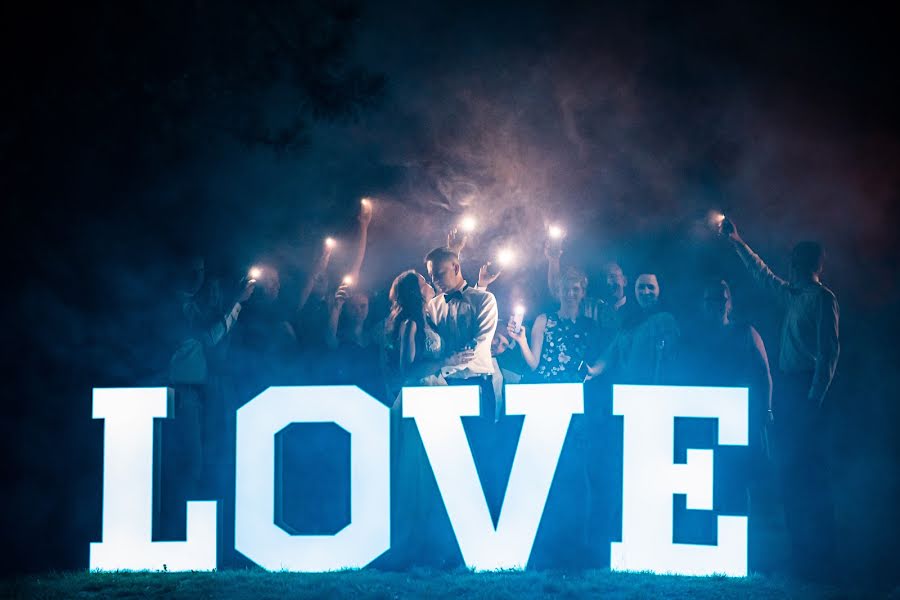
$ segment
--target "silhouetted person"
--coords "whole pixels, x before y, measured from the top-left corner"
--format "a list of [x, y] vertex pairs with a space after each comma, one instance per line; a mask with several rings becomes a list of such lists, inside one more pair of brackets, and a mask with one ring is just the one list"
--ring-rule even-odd
[[331, 383], [354, 384], [360, 387], [377, 398], [382, 398], [383, 388], [379, 370], [379, 351], [375, 343], [376, 336], [367, 325], [369, 313], [369, 298], [364, 292], [353, 289], [353, 285], [349, 281], [342, 284], [335, 293], [329, 307], [329, 319], [326, 334], [326, 344], [331, 351], [330, 356], [333, 360], [333, 372], [329, 374]]
[[817, 242], [800, 242], [792, 250], [788, 281], [775, 275], [741, 238], [733, 222], [726, 219], [722, 224], [722, 230], [755, 280], [764, 288], [774, 293], [784, 312], [780, 342], [778, 387], [775, 402], [776, 452], [780, 464], [787, 525], [791, 535], [795, 568], [801, 575], [828, 578], [834, 576], [834, 509], [828, 474], [828, 454], [826, 442], [825, 400], [835, 372], [839, 354], [839, 308], [835, 295], [819, 281], [824, 265], [824, 250]]
[[243, 390], [238, 400], [238, 407], [249, 401], [258, 394], [273, 385], [297, 384], [302, 382], [302, 366], [298, 358], [295, 330], [289, 319], [289, 313], [280, 302], [280, 278], [277, 270], [270, 266], [262, 267], [253, 299], [247, 303], [242, 327], [237, 335], [234, 362], [240, 376], [239, 387]]
[[[219, 498], [224, 492], [228, 460], [225, 432], [229, 399], [233, 392], [228, 353], [230, 338], [245, 304], [254, 292], [255, 280], [242, 280], [237, 297], [231, 303], [226, 302], [219, 282], [206, 277], [205, 259], [194, 256], [179, 281], [178, 300], [180, 316], [179, 333], [180, 343], [169, 363], [169, 382], [173, 386], [175, 407], [172, 419], [165, 421], [162, 450], [166, 465], [163, 471], [162, 498], [168, 518], [168, 506], [181, 506], [186, 499]], [[173, 520], [166, 518], [160, 519], [161, 533], [167, 540], [182, 521], [176, 513]]]
[[639, 310], [632, 311], [624, 321], [621, 329], [602, 357], [589, 368], [591, 378], [608, 372], [616, 383], [643, 384], [660, 384], [672, 377], [672, 367], [680, 335], [678, 323], [672, 314], [664, 310], [660, 302], [660, 286], [655, 273], [641, 273], [635, 281], [635, 295]]
[[[334, 299], [330, 292], [328, 269], [332, 254], [337, 242], [330, 238], [326, 238], [301, 288], [292, 322], [304, 364], [319, 366], [307, 372], [309, 383], [324, 383], [331, 382], [336, 370], [330, 365], [322, 365], [322, 358], [328, 347], [327, 343], [331, 335], [329, 331], [329, 322]], [[344, 278], [352, 281], [352, 285], [358, 285], [360, 273], [366, 252], [369, 226], [373, 215], [373, 205], [370, 199], [363, 199], [357, 217], [357, 239], [352, 263]]]
[[[715, 509], [726, 514], [750, 515], [750, 529], [751, 569], [759, 569], [757, 557], [763, 556], [758, 547], [758, 536], [771, 503], [764, 500], [771, 497], [771, 483], [768, 439], [766, 425], [771, 403], [772, 382], [766, 349], [760, 336], [752, 325], [731, 318], [733, 306], [730, 286], [722, 279], [713, 279], [702, 285], [699, 316], [686, 331], [680, 348], [676, 382], [683, 385], [721, 387], [746, 387], [749, 391], [749, 446], [722, 446], [717, 449], [717, 470], [714, 495]], [[688, 429], [695, 437], [683, 436], [675, 452], [682, 453], [689, 447], [711, 447], [715, 445], [716, 435], [713, 428], [696, 430]], [[710, 537], [714, 535], [712, 521], [702, 521]]]
[[733, 320], [731, 316], [733, 306], [730, 286], [723, 280], [713, 280], [704, 285], [702, 293], [701, 316], [695, 329], [686, 334], [687, 340], [683, 346], [686, 369], [691, 379], [684, 384], [735, 387], [748, 387], [750, 392], [750, 413], [752, 437], [751, 444], [759, 451], [766, 450], [764, 426], [772, 409], [772, 379], [765, 345], [757, 330], [750, 324]]

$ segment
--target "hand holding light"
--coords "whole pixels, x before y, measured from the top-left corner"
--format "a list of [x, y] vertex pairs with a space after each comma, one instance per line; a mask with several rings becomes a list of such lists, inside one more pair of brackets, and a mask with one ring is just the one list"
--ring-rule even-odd
[[479, 269], [478, 283], [478, 287], [482, 288], [486, 288], [497, 279], [502, 272], [502, 268], [493, 273], [491, 271], [492, 262], [488, 261]]
[[525, 312], [525, 308], [522, 304], [517, 304], [514, 309], [513, 314], [510, 319], [510, 326], [512, 326], [514, 333], [519, 334], [522, 330], [522, 324], [524, 317]]
[[360, 200], [360, 211], [358, 217], [360, 224], [367, 227], [371, 221], [374, 207], [373, 202], [370, 198], [365, 197]]
[[460, 234], [459, 228], [454, 228], [448, 233], [447, 240], [447, 247], [449, 248], [459, 256], [468, 241], [468, 235], [465, 233]]

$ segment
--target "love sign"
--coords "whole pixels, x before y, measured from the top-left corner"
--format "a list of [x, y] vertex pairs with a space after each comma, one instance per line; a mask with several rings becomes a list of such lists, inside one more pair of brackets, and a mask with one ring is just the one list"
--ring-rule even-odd
[[[236, 411], [235, 548], [265, 569], [312, 572], [365, 567], [391, 547], [391, 410], [355, 386], [271, 387]], [[747, 516], [718, 516], [716, 545], [674, 543], [673, 538], [673, 495], [684, 494], [688, 510], [713, 510], [713, 449], [688, 449], [685, 463], [674, 462], [675, 418], [690, 417], [716, 419], [719, 445], [748, 445], [748, 389], [728, 388], [613, 385], [613, 414], [624, 417], [622, 541], [611, 543], [612, 570], [702, 575], [747, 575]], [[402, 418], [414, 420], [466, 566], [475, 570], [522, 569], [527, 565], [573, 415], [585, 412], [582, 384], [506, 385], [506, 414], [524, 417], [497, 525], [491, 517], [462, 420], [479, 414], [479, 387], [406, 387], [402, 394]], [[211, 570], [216, 568], [217, 502], [188, 500], [186, 541], [152, 541], [153, 421], [169, 417], [173, 391], [166, 388], [94, 389], [93, 417], [105, 421], [104, 441], [102, 541], [90, 546], [90, 570]], [[350, 523], [333, 535], [294, 535], [276, 524], [276, 434], [293, 423], [335, 423], [350, 435]]]

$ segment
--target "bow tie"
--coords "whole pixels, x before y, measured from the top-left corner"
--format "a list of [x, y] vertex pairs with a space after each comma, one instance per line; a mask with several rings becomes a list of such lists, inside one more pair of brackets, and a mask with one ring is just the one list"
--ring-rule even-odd
[[457, 291], [450, 292], [445, 294], [445, 301], [449, 303], [449, 302], [453, 300], [461, 301], [465, 300], [463, 295], [462, 290], [455, 290]]

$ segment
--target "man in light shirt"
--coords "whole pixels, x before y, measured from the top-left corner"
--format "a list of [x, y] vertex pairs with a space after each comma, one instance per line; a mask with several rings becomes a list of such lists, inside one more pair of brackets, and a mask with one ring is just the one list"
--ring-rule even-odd
[[485, 289], [469, 286], [462, 275], [458, 254], [448, 246], [433, 249], [425, 258], [426, 269], [438, 295], [426, 305], [426, 316], [442, 339], [444, 356], [448, 356], [468, 348], [474, 351], [471, 360], [455, 365], [442, 367], [441, 372], [448, 385], [478, 385], [480, 392], [480, 417], [465, 419], [469, 444], [480, 478], [488, 507], [496, 523], [503, 500], [504, 476], [510, 469], [499, 457], [513, 454], [517, 440], [514, 424], [500, 414], [493, 384], [494, 361], [491, 352], [491, 343], [497, 327], [498, 311], [495, 296]]
[[498, 314], [496, 299], [491, 292], [469, 286], [462, 274], [457, 254], [446, 246], [431, 251], [425, 258], [427, 271], [438, 293], [427, 305], [426, 313], [443, 341], [444, 353], [448, 355], [469, 348], [474, 349], [474, 356], [470, 361], [456, 365], [442, 367], [442, 374], [450, 385], [481, 385], [483, 397], [489, 390], [489, 397], [493, 402], [493, 389], [490, 381], [494, 370], [491, 352], [491, 342], [497, 326]]
[[824, 265], [824, 251], [817, 242], [800, 242], [792, 250], [789, 280], [779, 278], [743, 240], [732, 222], [726, 218], [720, 226], [747, 269], [760, 286], [774, 293], [784, 313], [780, 338], [779, 371], [774, 402], [775, 447], [784, 492], [785, 518], [792, 540], [794, 566], [799, 575], [820, 579], [832, 577], [836, 572], [834, 559], [835, 535], [834, 508], [828, 473], [827, 430], [824, 411], [825, 399], [835, 373], [839, 355], [839, 308], [835, 295], [819, 281]]

